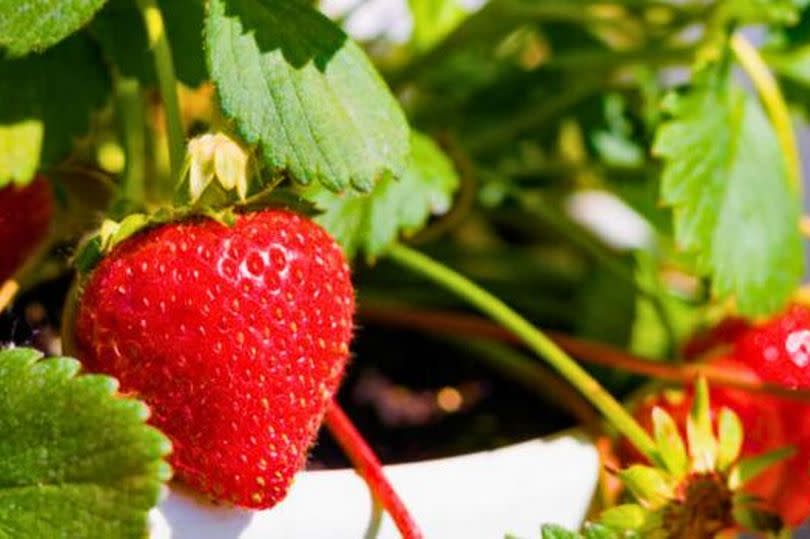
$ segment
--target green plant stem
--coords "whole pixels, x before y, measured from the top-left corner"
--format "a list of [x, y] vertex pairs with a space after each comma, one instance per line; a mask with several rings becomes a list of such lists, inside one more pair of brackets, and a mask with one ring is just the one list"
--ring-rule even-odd
[[126, 156], [126, 170], [121, 181], [121, 192], [123, 197], [130, 201], [143, 203], [145, 199], [145, 188], [146, 174], [145, 165], [146, 149], [145, 108], [137, 79], [118, 76], [116, 80], [116, 99]]
[[[750, 380], [746, 374], [730, 370], [726, 367], [708, 362], [683, 363], [675, 365], [634, 356], [621, 349], [603, 343], [549, 331], [546, 335], [561, 349], [584, 362], [648, 377], [663, 382], [681, 385], [691, 383], [699, 376], [705, 376], [711, 385], [770, 395], [792, 401], [810, 403], [810, 391], [790, 389], [771, 383]], [[449, 335], [471, 339], [484, 339], [512, 345], [525, 343], [509, 330], [477, 316], [452, 312], [417, 309], [411, 307], [362, 304], [359, 314], [361, 319], [367, 322], [422, 331], [442, 337]]]
[[676, 331], [663, 302], [660, 290], [652, 290], [648, 287], [638, 282], [631, 270], [620, 263], [612, 252], [596, 240], [588, 233], [548, 204], [542, 198], [534, 197], [530, 200], [516, 192], [518, 203], [527, 211], [536, 213], [543, 220], [585, 252], [615, 277], [629, 285], [645, 300], [650, 304], [659, 320], [667, 338], [666, 355], [670, 357], [674, 353], [677, 341]]
[[372, 511], [368, 526], [364, 534], [363, 539], [375, 539], [378, 537], [382, 522], [383, 512], [383, 508], [376, 498], [373, 492], [370, 491], [372, 498]]
[[757, 49], [741, 33], [735, 33], [731, 39], [731, 47], [738, 61], [750, 78], [760, 97], [767, 111], [776, 131], [777, 137], [786, 161], [791, 184], [798, 193], [802, 192], [802, 177], [800, 157], [788, 107], [776, 81]]
[[137, 0], [143, 18], [154, 60], [164, 110], [169, 148], [169, 158], [172, 183], [178, 181], [184, 158], [185, 148], [185, 138], [181, 120], [177, 84], [169, 40], [165, 30], [164, 18], [155, 0]]
[[643, 454], [653, 462], [659, 462], [658, 454], [655, 444], [649, 435], [610, 393], [606, 390], [575, 361], [544, 334], [496, 297], [461, 275], [426, 256], [403, 245], [394, 245], [388, 252], [389, 258], [398, 264], [421, 275], [460, 297], [515, 334], [526, 346], [553, 366], [564, 378], [581, 392], [606, 418], [619, 431]]

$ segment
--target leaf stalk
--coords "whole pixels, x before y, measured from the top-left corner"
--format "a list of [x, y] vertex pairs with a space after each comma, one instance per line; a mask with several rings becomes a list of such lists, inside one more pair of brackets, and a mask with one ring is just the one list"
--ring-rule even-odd
[[185, 137], [181, 119], [177, 86], [177, 82], [170, 45], [165, 27], [164, 19], [156, 0], [138, 0], [138, 5], [144, 21], [150, 46], [152, 50], [164, 110], [169, 148], [169, 161], [172, 181], [177, 181], [184, 161], [185, 145]]
[[776, 131], [777, 137], [785, 158], [791, 184], [798, 193], [802, 192], [802, 180], [801, 161], [797, 147], [797, 143], [787, 104], [775, 79], [759, 52], [741, 33], [735, 33], [731, 38], [731, 48], [740, 64], [750, 78], [768, 113]]
[[659, 462], [657, 447], [651, 437], [612, 395], [606, 390], [572, 358], [543, 333], [499, 299], [460, 274], [421, 253], [402, 245], [394, 245], [388, 252], [388, 257], [397, 264], [414, 272], [441, 286], [469, 303], [517, 336], [528, 348], [544, 359], [575, 387], [643, 454], [653, 462]]

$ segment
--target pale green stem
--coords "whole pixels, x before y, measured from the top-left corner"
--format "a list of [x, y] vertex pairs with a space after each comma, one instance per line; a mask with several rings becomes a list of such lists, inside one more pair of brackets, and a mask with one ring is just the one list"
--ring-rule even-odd
[[146, 147], [145, 114], [143, 102], [138, 81], [134, 79], [119, 77], [116, 82], [116, 98], [126, 156], [126, 170], [122, 179], [121, 191], [124, 197], [130, 201], [143, 202], [145, 198], [145, 188], [146, 174], [145, 165]]
[[573, 359], [551, 341], [548, 337], [499, 299], [463, 276], [422, 254], [403, 245], [394, 245], [388, 252], [388, 257], [393, 261], [441, 286], [464, 300], [516, 335], [530, 349], [544, 359], [585, 396], [605, 417], [622, 434], [643, 454], [653, 462], [659, 462], [658, 453], [654, 442], [649, 435], [611, 394], [605, 389]]
[[138, 4], [143, 17], [149, 41], [153, 54], [160, 92], [163, 103], [169, 148], [169, 158], [171, 174], [171, 181], [175, 182], [179, 180], [179, 175], [183, 165], [185, 150], [185, 138], [181, 120], [177, 84], [170, 45], [166, 32], [163, 16], [155, 0], [138, 0]]
[[778, 140], [785, 158], [791, 185], [801, 194], [802, 188], [802, 174], [800, 157], [788, 107], [776, 81], [757, 49], [741, 33], [736, 33], [731, 39], [731, 47], [740, 64], [750, 78], [764, 105], [774, 126]]

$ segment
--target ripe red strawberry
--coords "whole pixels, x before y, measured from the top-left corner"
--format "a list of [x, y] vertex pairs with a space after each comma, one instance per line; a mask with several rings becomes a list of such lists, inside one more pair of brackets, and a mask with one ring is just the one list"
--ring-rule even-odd
[[179, 477], [201, 491], [245, 507], [268, 508], [283, 498], [295, 473], [302, 468], [326, 408], [336, 390], [349, 354], [354, 298], [349, 269], [339, 246], [320, 226], [289, 211], [269, 210], [238, 216], [232, 228], [206, 218], [166, 225], [138, 234], [118, 246], [99, 264], [87, 281], [76, 312], [75, 334], [77, 353], [89, 369], [117, 376], [124, 391], [133, 392], [150, 404], [153, 412], [152, 422], [173, 440], [172, 462]]
[[12, 185], [0, 189], [0, 250], [0, 283], [11, 277], [34, 252], [47, 235], [53, 212], [53, 199], [48, 181], [40, 177], [27, 186], [22, 188]]
[[786, 387], [810, 389], [810, 309], [799, 305], [792, 305], [782, 314], [743, 333], [736, 342], [734, 356], [758, 374], [762, 380], [782, 385]]
[[[742, 457], [756, 456], [787, 445], [785, 430], [779, 405], [772, 398], [740, 390], [718, 387], [712, 387], [710, 391], [711, 409], [713, 420], [723, 407], [733, 410], [741, 420], [744, 431], [744, 439], [741, 453]], [[686, 421], [692, 406], [693, 392], [689, 389], [684, 391], [672, 391], [652, 396], [641, 403], [634, 411], [634, 415], [639, 422], [648, 432], [652, 433], [652, 420], [651, 415], [653, 407], [658, 406], [667, 411], [675, 421], [684, 439], [686, 435]], [[745, 491], [772, 502], [777, 493], [782, 477], [784, 465], [776, 464], [768, 469], [746, 486]], [[728, 358], [721, 357], [712, 360], [712, 364], [740, 372], [753, 381], [757, 379], [756, 375], [744, 366]], [[626, 464], [642, 461], [643, 457], [625, 441], [619, 451]]]
[[786, 523], [792, 526], [798, 526], [807, 520], [810, 515], [810, 405], [785, 401], [782, 406], [783, 422], [786, 426], [786, 438], [785, 445], [792, 445], [796, 450], [796, 454], [784, 463], [785, 471], [775, 499], [775, 508]]
[[[725, 343], [734, 340], [734, 358], [755, 372], [759, 380], [794, 388], [810, 388], [810, 313], [810, 309], [800, 305], [792, 305], [783, 313], [759, 325], [745, 328], [734, 322], [731, 338], [724, 338]], [[797, 450], [796, 454], [782, 464], [784, 472], [772, 500], [775, 509], [789, 525], [799, 525], [810, 516], [810, 405], [794, 401], [769, 399], [773, 407], [781, 412], [781, 421], [785, 428], [783, 445], [791, 445]], [[726, 329], [712, 330], [713, 334], [728, 335]]]

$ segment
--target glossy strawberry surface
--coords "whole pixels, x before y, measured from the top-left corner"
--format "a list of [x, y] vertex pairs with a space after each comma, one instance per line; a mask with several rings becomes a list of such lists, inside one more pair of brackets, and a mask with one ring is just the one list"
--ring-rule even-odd
[[792, 305], [783, 313], [745, 332], [737, 340], [734, 351], [735, 358], [744, 363], [766, 381], [779, 384], [785, 387], [810, 389], [810, 309], [800, 305]]
[[793, 401], [783, 401], [782, 406], [783, 423], [786, 427], [786, 434], [785, 445], [791, 445], [796, 451], [795, 455], [784, 462], [785, 471], [775, 499], [775, 505], [776, 509], [785, 522], [792, 526], [798, 526], [807, 520], [810, 515], [810, 405]]
[[152, 423], [169, 435], [173, 443], [172, 463], [178, 476], [193, 487], [218, 499], [253, 508], [268, 508], [284, 497], [295, 473], [302, 468], [327, 406], [337, 388], [349, 354], [354, 298], [349, 268], [337, 243], [321, 228], [308, 219], [287, 211], [269, 210], [239, 216], [232, 228], [208, 219], [165, 225], [139, 234], [115, 248], [93, 272], [86, 283], [76, 312], [75, 333], [77, 353], [89, 369], [114, 375], [120, 380], [122, 391], [135, 393], [152, 407]]
[[[746, 331], [738, 338], [734, 349], [735, 357], [757, 372], [763, 381], [791, 388], [810, 389], [810, 309], [803, 305], [795, 304], [790, 306], [782, 313]], [[779, 403], [786, 429], [786, 445], [792, 445], [797, 453], [785, 463], [786, 472], [780, 485], [776, 503], [779, 512], [790, 525], [802, 524], [810, 515], [810, 405], [790, 400], [784, 400]]]
[[38, 178], [29, 185], [21, 188], [14, 185], [10, 185], [0, 189], [0, 283], [11, 277], [36, 250], [46, 238], [52, 218], [54, 204], [50, 184], [43, 178]]

